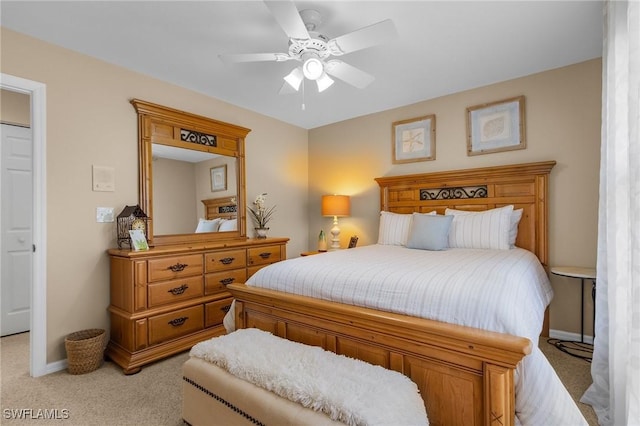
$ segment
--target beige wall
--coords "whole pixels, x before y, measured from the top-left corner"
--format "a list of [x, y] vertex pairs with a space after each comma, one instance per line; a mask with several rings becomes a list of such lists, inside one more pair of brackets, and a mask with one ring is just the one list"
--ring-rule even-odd
[[20, 93], [2, 89], [0, 91], [0, 119], [3, 124], [11, 124], [30, 127], [30, 96]]
[[[376, 243], [378, 231], [379, 192], [374, 177], [550, 160], [558, 162], [551, 173], [550, 206], [550, 265], [568, 265], [594, 267], [596, 260], [601, 93], [601, 60], [587, 62], [463, 92], [314, 129], [309, 132], [309, 223], [310, 248], [314, 250], [320, 228], [328, 232], [331, 227], [331, 219], [320, 217], [320, 199], [323, 194], [338, 193], [352, 196], [352, 216], [340, 219], [341, 243], [344, 248], [352, 234], [359, 235], [359, 245]], [[468, 157], [466, 153], [465, 108], [472, 106], [517, 96], [525, 95], [527, 149]], [[391, 161], [391, 122], [427, 115], [436, 114], [436, 160], [432, 161], [395, 165]], [[551, 276], [555, 293], [550, 312], [552, 329], [580, 332], [580, 281]], [[586, 292], [587, 304], [585, 310], [586, 334], [591, 335], [591, 294]]]
[[[250, 201], [260, 192], [269, 192], [268, 202], [278, 205], [278, 211], [270, 225], [272, 236], [290, 236], [289, 253], [296, 254], [308, 247], [307, 232], [307, 131], [211, 98], [2, 28], [1, 65], [4, 73], [46, 84], [47, 114], [46, 144], [47, 150], [47, 363], [64, 359], [64, 336], [79, 329], [98, 327], [108, 329], [109, 270], [106, 250], [116, 246], [115, 223], [96, 223], [96, 206], [113, 206], [118, 214], [124, 206], [138, 202], [137, 117], [128, 100], [136, 98], [199, 114], [252, 129], [246, 140], [247, 194]], [[91, 171], [94, 164], [115, 168], [116, 192], [92, 192]]]

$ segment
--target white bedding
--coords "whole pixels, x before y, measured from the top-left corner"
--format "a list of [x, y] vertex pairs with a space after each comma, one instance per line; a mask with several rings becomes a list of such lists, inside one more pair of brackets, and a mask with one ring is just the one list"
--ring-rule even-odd
[[[247, 281], [246, 285], [266, 288], [349, 304], [405, 314], [530, 338], [533, 344], [533, 352], [524, 358], [516, 370], [516, 419], [524, 425], [570, 425], [587, 424], [579, 410], [537, 345], [545, 310], [553, 295], [546, 273], [533, 253], [526, 250], [449, 249], [442, 251], [413, 250], [400, 246], [373, 245], [293, 259], [273, 264], [260, 270]], [[229, 325], [229, 314], [224, 325]]]

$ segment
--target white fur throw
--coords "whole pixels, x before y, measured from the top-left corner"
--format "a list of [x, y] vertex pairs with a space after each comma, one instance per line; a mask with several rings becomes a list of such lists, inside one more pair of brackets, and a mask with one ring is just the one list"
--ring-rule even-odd
[[424, 404], [415, 383], [400, 373], [310, 346], [286, 340], [257, 329], [243, 329], [196, 344], [189, 355], [207, 360], [237, 377], [304, 406], [326, 414], [332, 419], [351, 425], [429, 425]]

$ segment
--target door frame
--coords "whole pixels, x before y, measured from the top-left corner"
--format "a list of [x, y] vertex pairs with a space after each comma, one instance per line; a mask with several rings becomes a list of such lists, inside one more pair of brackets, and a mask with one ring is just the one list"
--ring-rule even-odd
[[30, 343], [30, 375], [35, 378], [57, 370], [54, 366], [50, 372], [47, 366], [47, 341], [46, 328], [47, 324], [46, 301], [47, 262], [46, 201], [46, 84], [6, 74], [0, 73], [0, 88], [29, 95], [31, 107], [30, 107], [33, 150], [33, 241], [37, 251], [33, 252], [31, 294]]

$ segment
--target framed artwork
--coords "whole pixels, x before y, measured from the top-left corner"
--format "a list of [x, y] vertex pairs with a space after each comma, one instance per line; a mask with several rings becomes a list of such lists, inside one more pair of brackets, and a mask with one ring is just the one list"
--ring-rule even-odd
[[521, 149], [526, 149], [525, 128], [525, 99], [523, 95], [508, 99], [467, 108], [467, 152], [468, 156]]
[[435, 138], [436, 124], [435, 115], [428, 115], [422, 117], [394, 122], [392, 125], [392, 142], [393, 164], [435, 160]]
[[352, 236], [350, 239], [348, 247], [349, 249], [354, 248], [357, 246], [358, 238], [358, 236]]
[[223, 191], [227, 189], [227, 168], [226, 164], [221, 166], [213, 167], [210, 169], [211, 187], [211, 192]]

